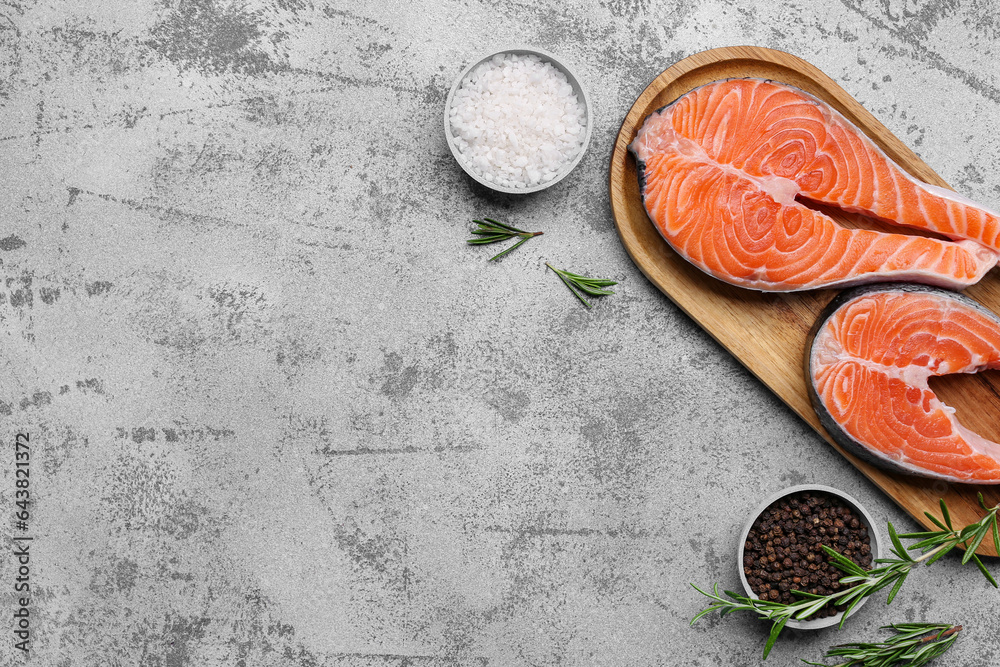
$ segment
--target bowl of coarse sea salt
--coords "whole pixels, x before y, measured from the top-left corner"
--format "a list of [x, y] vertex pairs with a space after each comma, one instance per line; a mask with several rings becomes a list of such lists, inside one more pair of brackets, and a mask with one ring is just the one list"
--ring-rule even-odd
[[467, 67], [457, 79], [447, 98], [444, 117], [445, 133], [450, 148], [459, 164], [474, 180], [496, 191], [516, 194], [536, 192], [557, 183], [572, 171], [580, 161], [589, 143], [592, 126], [588, 97], [580, 82], [567, 65], [545, 51], [531, 48], [511, 48], [480, 58]]

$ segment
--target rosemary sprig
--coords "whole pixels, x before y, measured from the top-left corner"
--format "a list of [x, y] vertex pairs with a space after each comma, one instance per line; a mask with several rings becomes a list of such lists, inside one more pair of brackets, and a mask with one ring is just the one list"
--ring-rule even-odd
[[[866, 571], [849, 559], [825, 545], [823, 549], [831, 563], [847, 575], [838, 581], [844, 586], [855, 585], [824, 596], [796, 590], [792, 592], [802, 597], [801, 601], [789, 604], [743, 596], [730, 591], [723, 591], [730, 599], [719, 596], [717, 583], [710, 594], [691, 584], [700, 593], [714, 601], [692, 619], [691, 624], [710, 613], [718, 610], [722, 616], [737, 611], [750, 611], [773, 622], [762, 656], [765, 660], [788, 620], [805, 620], [828, 604], [847, 605], [839, 626], [843, 626], [852, 610], [865, 598], [891, 585], [886, 604], [891, 604], [912, 569], [921, 564], [932, 564], [960, 544], [966, 549], [962, 564], [972, 560], [991, 584], [997, 588], [997, 582], [987, 570], [974, 551], [992, 529], [994, 544], [1000, 554], [1000, 535], [997, 527], [1000, 504], [987, 509], [981, 492], [978, 497], [980, 506], [988, 513], [980, 520], [959, 530], [954, 528], [945, 501], [940, 499], [943, 522], [925, 511], [925, 515], [941, 530], [897, 534], [890, 521], [888, 530], [895, 558], [879, 559], [875, 561], [879, 566]], [[916, 543], [904, 549], [900, 539], [918, 539]], [[907, 551], [923, 551], [922, 555], [914, 559]]]
[[493, 261], [517, 248], [531, 238], [542, 235], [544, 232], [528, 232], [500, 222], [490, 218], [485, 218], [481, 220], [472, 220], [479, 225], [472, 233], [478, 235], [478, 238], [469, 239], [466, 243], [476, 245], [489, 244], [516, 238], [521, 238], [517, 243], [496, 255], [491, 257], [489, 261]]
[[894, 630], [896, 634], [885, 642], [877, 643], [852, 643], [832, 646], [823, 658], [843, 658], [845, 661], [830, 665], [802, 660], [805, 664], [821, 667], [921, 667], [948, 650], [957, 639], [962, 626], [958, 625], [926, 623], [905, 623], [889, 625], [882, 628]]
[[568, 271], [557, 269], [546, 262], [546, 266], [555, 272], [563, 282], [570, 290], [587, 308], [591, 308], [591, 304], [584, 298], [583, 294], [594, 296], [601, 296], [615, 294], [612, 290], [601, 289], [618, 283], [612, 280], [591, 278], [579, 275]]

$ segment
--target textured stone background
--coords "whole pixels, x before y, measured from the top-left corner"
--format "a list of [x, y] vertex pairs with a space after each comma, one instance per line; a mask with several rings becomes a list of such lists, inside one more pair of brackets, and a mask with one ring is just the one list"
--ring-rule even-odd
[[[33, 439], [33, 666], [141, 665], [738, 665], [758, 663], [766, 628], [746, 617], [687, 622], [704, 602], [687, 584], [737, 586], [734, 533], [762, 497], [788, 484], [811, 481], [839, 486], [900, 527], [916, 526], [643, 278], [624, 252], [613, 228], [605, 182], [612, 140], [627, 109], [649, 81], [678, 59], [709, 47], [752, 43], [797, 53], [831, 75], [963, 194], [1000, 208], [1000, 11], [984, 0], [910, 0], [801, 2], [586, 0], [553, 6], [522, 0], [405, 3], [193, 0], [20, 0], [0, 7], [0, 292], [3, 555], [0, 594], [6, 620], [14, 604], [11, 541], [13, 433], [27, 430]], [[496, 197], [474, 185], [455, 165], [442, 136], [443, 102], [453, 79], [475, 55], [513, 42], [537, 45], [572, 60], [591, 93], [596, 125], [589, 152], [572, 176], [545, 193], [521, 198]], [[942, 665], [985, 665], [1000, 662], [999, 594], [951, 558], [914, 577], [891, 608], [872, 601], [845, 630], [784, 636], [768, 665], [818, 658], [829, 644], [877, 637], [879, 624], [907, 619], [965, 622], [967, 631]], [[496, 265], [465, 243], [473, 217], [488, 215], [547, 232]], [[616, 278], [618, 293], [585, 312], [542, 262]], [[8, 621], [0, 621], [0, 665], [20, 664]]]

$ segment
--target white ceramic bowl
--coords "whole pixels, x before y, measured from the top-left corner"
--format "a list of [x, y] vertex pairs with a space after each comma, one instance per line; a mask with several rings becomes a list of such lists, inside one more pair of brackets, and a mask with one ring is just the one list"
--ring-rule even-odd
[[[743, 568], [745, 542], [755, 520], [773, 503], [789, 495], [805, 491], [813, 491], [825, 493], [835, 497], [851, 508], [868, 530], [873, 566], [875, 559], [880, 558], [880, 544], [874, 522], [869, 514], [856, 499], [843, 492], [828, 486], [809, 484], [789, 487], [774, 494], [761, 503], [751, 515], [743, 530], [739, 540], [737, 553], [739, 574], [747, 596], [753, 598], [759, 597], [751, 589]], [[789, 620], [785, 627], [803, 630], [810, 630], [824, 628], [840, 623], [843, 616], [843, 611], [833, 616], [804, 620]], [[852, 615], [864, 604], [865, 599], [852, 610]]]
[[[477, 182], [495, 191], [512, 194], [524, 194], [541, 191], [557, 183], [570, 173], [580, 162], [589, 145], [593, 123], [589, 99], [580, 81], [567, 64], [546, 51], [535, 48], [515, 47], [489, 53], [473, 61], [456, 80], [447, 97], [444, 112], [444, 123], [446, 140], [452, 153], [464, 171]], [[468, 74], [477, 66], [499, 54], [534, 55], [550, 63], [565, 75], [578, 99], [584, 104], [586, 118], [583, 143], [576, 157], [562, 168], [556, 176], [548, 181], [531, 186], [521, 187], [508, 187], [486, 181], [476, 172], [457, 148], [450, 120], [450, 112], [455, 94]]]

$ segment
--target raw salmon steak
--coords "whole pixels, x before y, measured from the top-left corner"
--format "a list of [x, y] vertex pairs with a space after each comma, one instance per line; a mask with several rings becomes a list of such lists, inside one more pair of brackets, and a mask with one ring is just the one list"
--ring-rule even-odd
[[[647, 118], [629, 147], [637, 159], [640, 191], [648, 215], [662, 236], [679, 254], [710, 275], [741, 287], [769, 291], [790, 291], [892, 280], [914, 281], [958, 289], [975, 283], [996, 264], [1000, 250], [1000, 216], [946, 189], [925, 184], [908, 175], [856, 127], [833, 109], [797, 88], [758, 79], [733, 79], [714, 82], [693, 90]], [[827, 215], [800, 203], [804, 200], [824, 203], [896, 224], [941, 234], [944, 239], [844, 228]]]
[[812, 401], [823, 426], [839, 444], [856, 455], [879, 466], [907, 473], [965, 483], [1000, 484], [1000, 444], [978, 435], [958, 422], [952, 409], [940, 401], [929, 387], [928, 377], [957, 373], [973, 373], [986, 369], [1000, 369], [1000, 317], [973, 300], [953, 292], [911, 283], [863, 286], [837, 295], [820, 317], [807, 347], [806, 370]]

